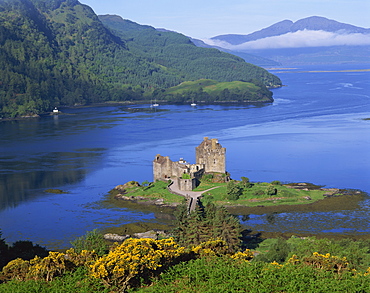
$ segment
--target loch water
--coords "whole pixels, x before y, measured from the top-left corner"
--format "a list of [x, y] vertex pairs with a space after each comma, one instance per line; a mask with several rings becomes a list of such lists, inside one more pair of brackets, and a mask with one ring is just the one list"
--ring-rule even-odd
[[[273, 90], [275, 103], [263, 105], [238, 105], [234, 104], [214, 105], [161, 105], [153, 109], [148, 105], [112, 106], [71, 109], [61, 109], [64, 115], [50, 116], [34, 119], [0, 122], [0, 228], [6, 241], [30, 240], [50, 248], [67, 247], [70, 241], [92, 229], [142, 221], [161, 222], [161, 218], [148, 211], [119, 207], [106, 206], [100, 204], [110, 189], [131, 180], [142, 182], [152, 180], [152, 160], [156, 154], [167, 155], [174, 160], [183, 158], [190, 162], [195, 162], [195, 148], [205, 137], [216, 138], [227, 149], [226, 164], [232, 178], [249, 177], [251, 181], [309, 182], [330, 187], [360, 189], [370, 194], [370, 120], [363, 120], [370, 117], [370, 71], [342, 71], [346, 70], [369, 69], [370, 65], [338, 65], [327, 67], [302, 67], [294, 69], [280, 69], [271, 71], [279, 76], [286, 86]], [[326, 233], [361, 234], [370, 232], [370, 200], [367, 196], [356, 209], [348, 209], [344, 203], [341, 210], [320, 212], [321, 211], [287, 212], [274, 214], [274, 221], [264, 215], [252, 215], [243, 223], [255, 231], [305, 233]], [[68, 192], [64, 194], [45, 193], [48, 188], [61, 189]]]

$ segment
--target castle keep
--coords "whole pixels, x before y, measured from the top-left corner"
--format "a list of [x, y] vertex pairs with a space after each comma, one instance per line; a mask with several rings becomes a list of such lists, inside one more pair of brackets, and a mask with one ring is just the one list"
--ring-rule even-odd
[[153, 164], [153, 169], [154, 181], [159, 180], [164, 180], [168, 179], [177, 180], [180, 190], [193, 190], [199, 183], [200, 178], [206, 173], [220, 173], [225, 174], [225, 157], [226, 149], [219, 144], [217, 139], [210, 139], [206, 136], [203, 141], [196, 149], [196, 164], [191, 164], [182, 159], [174, 162], [167, 156], [156, 155]]

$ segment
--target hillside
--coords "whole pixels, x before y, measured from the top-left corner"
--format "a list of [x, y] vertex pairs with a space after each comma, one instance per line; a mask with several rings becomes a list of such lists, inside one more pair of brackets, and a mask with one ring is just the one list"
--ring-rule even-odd
[[115, 15], [102, 15], [98, 17], [106, 27], [112, 30], [113, 33], [121, 38], [125, 43], [130, 51], [145, 57], [160, 65], [175, 71], [182, 75], [187, 80], [194, 80], [203, 78], [212, 79], [219, 81], [230, 81], [239, 80], [248, 81], [252, 79], [257, 79], [263, 82], [267, 86], [272, 86], [280, 83], [279, 79], [260, 67], [246, 63], [242, 58], [211, 48], [209, 49], [196, 47], [189, 38], [181, 34], [169, 31], [157, 30], [153, 27], [140, 25]]
[[197, 48], [188, 38], [176, 33], [160, 33], [148, 26], [143, 26], [127, 21], [125, 28], [126, 32], [108, 29], [89, 6], [83, 5], [76, 0], [0, 0], [0, 118], [34, 115], [49, 111], [56, 106], [82, 105], [110, 101], [138, 101], [149, 98], [155, 90], [163, 90], [187, 80], [195, 80], [201, 78], [209, 78], [222, 82], [227, 81], [256, 79], [263, 82], [266, 86], [281, 85], [281, 80], [261, 68], [245, 63], [241, 58], [212, 49]]

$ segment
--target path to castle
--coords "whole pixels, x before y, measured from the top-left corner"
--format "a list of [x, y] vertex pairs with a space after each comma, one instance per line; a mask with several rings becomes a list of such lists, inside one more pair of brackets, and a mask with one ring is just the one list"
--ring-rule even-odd
[[197, 202], [198, 198], [204, 193], [211, 190], [219, 187], [220, 186], [215, 187], [202, 191], [197, 192], [193, 191], [188, 191], [180, 190], [179, 187], [178, 182], [177, 180], [173, 180], [171, 185], [168, 188], [170, 192], [186, 197], [186, 198], [189, 197], [192, 199], [188, 204], [189, 205], [188, 208], [189, 212], [193, 211], [195, 209]]

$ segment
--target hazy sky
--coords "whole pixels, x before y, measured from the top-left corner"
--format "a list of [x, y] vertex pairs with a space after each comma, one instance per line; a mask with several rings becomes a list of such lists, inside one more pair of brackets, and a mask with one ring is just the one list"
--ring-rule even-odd
[[247, 34], [266, 27], [285, 19], [289, 19], [293, 21], [310, 16], [320, 16], [361, 27], [370, 28], [370, 0], [231, 0], [227, 1], [222, 0], [123, 0], [81, 0], [79, 1], [92, 7], [96, 14], [115, 14], [141, 24], [147, 24], [159, 28], [164, 28], [182, 33], [188, 36], [201, 39], [223, 34]]

